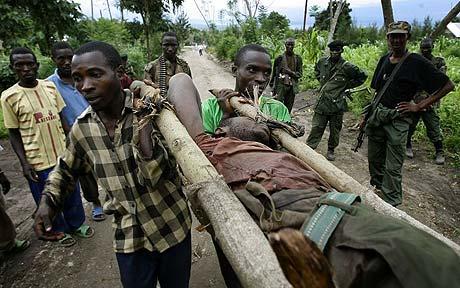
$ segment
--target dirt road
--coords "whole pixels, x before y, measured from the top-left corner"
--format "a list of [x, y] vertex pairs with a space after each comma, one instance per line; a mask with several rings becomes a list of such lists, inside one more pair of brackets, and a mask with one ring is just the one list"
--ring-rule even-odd
[[[0, 157], [0, 165], [12, 183], [12, 189], [6, 198], [9, 206], [8, 212], [18, 229], [20, 238], [30, 238], [33, 246], [25, 252], [10, 258], [0, 266], [0, 288], [7, 287], [90, 287], [109, 288], [120, 287], [118, 270], [111, 243], [112, 239], [111, 218], [99, 224], [88, 219], [88, 223], [96, 229], [96, 236], [91, 239], [78, 239], [77, 245], [69, 248], [61, 248], [55, 243], [48, 243], [36, 240], [31, 229], [32, 222], [31, 217], [35, 206], [16, 157], [7, 141], [0, 141], [5, 150]], [[401, 209], [460, 244], [460, 196], [459, 171], [447, 165], [438, 167], [431, 162], [431, 145], [418, 143], [415, 146], [416, 158], [405, 162], [403, 179], [404, 193], [404, 202]], [[193, 255], [191, 287], [225, 287], [218, 266], [211, 242], [206, 233], [198, 233], [194, 229], [192, 233], [193, 245]], [[233, 88], [234, 80], [228, 68], [223, 68], [214, 62], [205, 54], [200, 57], [197, 51], [186, 49], [182, 56], [190, 65], [193, 75], [193, 79], [203, 99], [209, 97], [208, 88]], [[348, 173], [361, 183], [367, 184], [369, 180], [365, 145], [358, 154], [350, 151], [357, 133], [347, 130], [355, 121], [350, 115], [346, 115], [340, 146], [337, 150], [337, 159], [334, 164]], [[306, 132], [310, 131], [311, 110], [296, 111], [295, 108], [313, 102], [315, 97], [313, 92], [304, 92], [297, 96], [293, 111], [294, 119], [306, 126]], [[325, 154], [327, 136], [325, 134], [317, 152]], [[196, 218], [193, 227], [198, 225]], [[90, 211], [88, 204], [85, 208]]]

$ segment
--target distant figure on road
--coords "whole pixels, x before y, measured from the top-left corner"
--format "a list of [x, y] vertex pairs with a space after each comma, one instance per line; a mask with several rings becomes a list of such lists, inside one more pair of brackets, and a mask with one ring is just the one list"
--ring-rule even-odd
[[298, 82], [302, 75], [302, 58], [294, 53], [295, 40], [292, 38], [288, 38], [285, 42], [285, 53], [277, 57], [274, 62], [272, 76], [269, 84], [273, 89], [273, 95], [281, 102], [285, 105], [290, 113], [294, 104], [295, 96], [298, 92]]
[[[440, 101], [439, 100], [423, 111], [412, 113], [412, 123], [409, 128], [406, 146], [406, 155], [409, 159], [414, 157], [411, 139], [416, 129], [418, 123], [421, 117], [426, 128], [426, 132], [428, 137], [434, 145], [436, 153], [435, 158], [435, 163], [442, 166], [445, 162], [445, 159], [443, 151], [443, 139], [440, 127], [440, 119], [437, 114], [437, 110], [440, 105]], [[445, 74], [447, 70], [446, 61], [441, 57], [437, 57], [432, 54], [432, 51], [434, 47], [433, 40], [426, 38], [420, 42], [420, 49], [421, 55], [427, 59], [440, 71]], [[426, 91], [418, 91], [414, 99], [415, 103], [418, 103], [430, 96]]]

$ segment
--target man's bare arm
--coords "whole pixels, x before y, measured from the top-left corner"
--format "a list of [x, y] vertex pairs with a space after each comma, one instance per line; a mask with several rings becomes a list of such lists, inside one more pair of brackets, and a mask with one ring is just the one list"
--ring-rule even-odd
[[13, 149], [17, 155], [22, 167], [24, 176], [29, 180], [32, 181], [36, 182], [39, 180], [38, 177], [33, 168], [28, 162], [26, 158], [23, 142], [18, 128], [14, 128], [12, 129], [8, 129], [9, 133], [9, 138]]
[[398, 111], [402, 113], [407, 112], [415, 112], [422, 111], [427, 108], [431, 106], [433, 103], [437, 101], [443, 97], [455, 88], [454, 84], [450, 79], [444, 86], [435, 93], [431, 95], [427, 98], [421, 101], [420, 103], [416, 104], [412, 102], [402, 102], [397, 105], [397, 107]]

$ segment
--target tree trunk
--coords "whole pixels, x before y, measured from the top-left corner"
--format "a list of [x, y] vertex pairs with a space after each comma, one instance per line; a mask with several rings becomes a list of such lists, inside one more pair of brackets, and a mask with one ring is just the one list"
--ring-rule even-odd
[[[327, 42], [328, 44], [333, 41], [333, 39], [336, 28], [340, 14], [345, 3], [345, 0], [340, 0], [340, 1], [337, 5], [337, 7], [332, 18], [331, 18], [329, 34], [328, 33], [328, 38]], [[326, 50], [328, 51], [328, 49], [326, 46]], [[331, 2], [331, 6], [332, 8], [332, 4]]]
[[390, 23], [394, 22], [394, 18], [393, 13], [391, 0], [381, 0], [382, 9], [383, 13], [385, 29], [387, 28]]
[[[421, 223], [406, 213], [390, 205], [377, 196], [370, 187], [366, 187], [328, 161], [321, 155], [316, 152], [306, 144], [293, 137], [283, 130], [278, 129], [274, 129], [271, 134], [280, 141], [281, 145], [285, 148], [292, 154], [304, 162], [319, 174], [323, 179], [340, 192], [347, 192], [354, 193], [360, 196], [363, 202], [378, 212], [382, 214], [394, 217], [405, 221], [417, 228], [426, 232], [438, 239], [442, 241], [453, 249], [456, 253], [460, 255], [460, 246], [444, 236]], [[230, 99], [232, 106], [241, 114], [253, 119], [257, 116], [257, 112], [256, 108], [248, 104], [243, 104], [239, 102], [237, 96]]]
[[[200, 208], [205, 212], [212, 226], [219, 244], [244, 287], [291, 287], [284, 275], [275, 255], [263, 233], [247, 212], [246, 210], [190, 136], [185, 128], [172, 111], [165, 108], [159, 114], [155, 121], [159, 129], [187, 180], [193, 183], [188, 196], [192, 203], [199, 203], [200, 207], [193, 206], [194, 211]], [[134, 81], [130, 88], [141, 87], [141, 97], [148, 93], [160, 93], [153, 88], [140, 81]]]
[[143, 23], [144, 32], [146, 40], [147, 58], [148, 62], [152, 61], [151, 51], [150, 46], [149, 32], [150, 30], [148, 20], [145, 11], [140, 13]]
[[445, 31], [446, 27], [452, 20], [454, 18], [460, 13], [460, 0], [449, 12], [441, 21], [436, 28], [431, 34], [430, 36], [433, 40], [437, 38]]
[[304, 18], [303, 21], [303, 30], [301, 31], [306, 32], [307, 15], [308, 0], [305, 0]]

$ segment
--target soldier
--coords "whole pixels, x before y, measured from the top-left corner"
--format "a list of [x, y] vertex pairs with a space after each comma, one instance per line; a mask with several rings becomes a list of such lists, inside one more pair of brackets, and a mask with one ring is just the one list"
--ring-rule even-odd
[[[406, 49], [407, 42], [410, 37], [410, 24], [405, 21], [399, 21], [388, 24], [387, 42], [391, 52], [381, 57], [375, 70], [371, 85], [377, 92], [384, 89], [381, 99], [370, 115], [365, 127], [365, 131], [368, 136], [368, 154], [369, 170], [371, 178], [370, 183], [382, 192], [382, 198], [391, 205], [396, 206], [402, 203], [402, 167], [404, 159], [404, 145], [407, 140], [407, 135], [411, 121], [411, 113], [422, 111], [429, 107], [454, 89], [454, 85], [446, 75], [437, 69], [424, 57], [415, 53], [409, 53]], [[417, 91], [425, 90], [431, 95], [417, 103], [412, 102]], [[394, 73], [394, 69], [399, 69]]]
[[298, 81], [302, 76], [302, 58], [298, 55], [294, 54], [293, 50], [295, 45], [295, 40], [292, 38], [288, 38], [285, 42], [285, 53], [277, 57], [273, 65], [273, 73], [269, 84], [273, 89], [273, 95], [288, 108], [289, 112], [291, 112], [294, 102], [295, 96], [298, 92]]
[[343, 114], [347, 110], [347, 106], [345, 90], [356, 87], [364, 83], [367, 78], [366, 73], [361, 70], [356, 66], [340, 57], [343, 51], [344, 41], [336, 40], [328, 44], [330, 51], [330, 56], [321, 58], [315, 66], [315, 74], [316, 78], [320, 83], [320, 95], [315, 107], [312, 122], [312, 128], [306, 143], [312, 148], [316, 149], [321, 139], [328, 122], [330, 134], [328, 142], [328, 149], [326, 157], [329, 161], [335, 161], [334, 150], [338, 145], [340, 133], [342, 126]]
[[[436, 153], [435, 159], [435, 163], [442, 166], [445, 162], [445, 159], [443, 151], [442, 136], [440, 126], [440, 119], [436, 111], [440, 104], [438, 100], [433, 105], [422, 111], [412, 114], [412, 123], [409, 128], [406, 146], [406, 156], [411, 159], [414, 157], [411, 140], [421, 117], [426, 128], [426, 132], [428, 137], [434, 145]], [[431, 61], [436, 68], [443, 73], [446, 73], [447, 67], [444, 58], [440, 57], [436, 57], [431, 54], [434, 47], [433, 41], [429, 38], [424, 38], [420, 44], [420, 51], [423, 56], [430, 61]], [[430, 96], [426, 91], [419, 91], [416, 95], [414, 101], [417, 103]]]
[[192, 77], [190, 69], [186, 61], [176, 56], [178, 47], [179, 46], [176, 34], [175, 32], [165, 32], [161, 39], [163, 54], [155, 60], [147, 64], [144, 69], [144, 78], [151, 81], [159, 87], [163, 96], [166, 96], [166, 92], [169, 86], [169, 79], [174, 75], [178, 73], [185, 73]]

